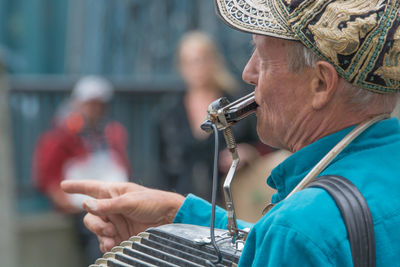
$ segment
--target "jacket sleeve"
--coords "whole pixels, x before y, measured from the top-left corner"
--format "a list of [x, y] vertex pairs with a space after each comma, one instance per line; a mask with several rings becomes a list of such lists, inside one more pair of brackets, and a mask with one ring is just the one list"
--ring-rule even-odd
[[240, 259], [239, 266], [277, 266], [288, 267], [307, 266], [311, 267], [330, 266], [352, 266], [351, 257], [342, 251], [348, 251], [346, 242], [337, 243], [337, 247], [328, 251], [321, 245], [295, 229], [284, 225], [274, 225], [264, 228], [263, 224], [255, 224], [247, 239], [244, 250]]
[[[191, 224], [209, 227], [210, 226], [211, 210], [211, 204], [204, 200], [190, 193], [186, 198], [183, 204], [179, 210], [174, 220], [174, 223], [180, 223]], [[215, 228], [226, 229], [227, 221], [227, 212], [223, 209], [217, 206], [215, 216]], [[237, 220], [238, 226], [240, 228], [252, 228], [253, 224], [239, 220]]]

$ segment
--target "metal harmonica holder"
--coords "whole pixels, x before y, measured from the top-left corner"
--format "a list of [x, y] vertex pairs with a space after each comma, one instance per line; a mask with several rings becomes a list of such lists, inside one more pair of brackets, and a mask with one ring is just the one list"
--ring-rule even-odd
[[209, 105], [206, 118], [201, 127], [205, 132], [212, 132], [213, 128], [210, 124], [214, 124], [218, 130], [223, 132], [226, 144], [232, 156], [232, 163], [224, 183], [223, 188], [226, 205], [228, 221], [227, 228], [232, 238], [232, 243], [235, 243], [239, 235], [243, 233], [243, 230], [238, 229], [236, 221], [236, 215], [231, 190], [231, 184], [240, 160], [237, 151], [237, 147], [231, 126], [235, 124], [249, 115], [255, 112], [258, 105], [255, 101], [253, 92], [231, 103], [230, 103], [226, 97], [223, 97], [216, 100]]

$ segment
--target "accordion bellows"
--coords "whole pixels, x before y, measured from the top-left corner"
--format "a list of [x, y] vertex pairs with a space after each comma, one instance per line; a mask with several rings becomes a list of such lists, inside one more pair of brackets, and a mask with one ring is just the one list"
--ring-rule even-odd
[[[127, 241], [122, 242], [119, 246], [114, 247], [111, 252], [105, 253], [103, 257], [88, 267], [94, 267], [113, 266], [117, 267], [146, 266], [210, 266], [210, 263], [217, 260], [217, 254], [209, 239], [210, 233], [210, 229], [206, 227], [182, 224], [170, 224], [152, 228], [150, 228], [144, 232], [132, 237]], [[214, 266], [237, 266], [242, 249], [235, 247], [239, 244], [232, 245], [232, 239], [227, 230], [215, 229], [216, 242], [222, 255], [222, 261]]]

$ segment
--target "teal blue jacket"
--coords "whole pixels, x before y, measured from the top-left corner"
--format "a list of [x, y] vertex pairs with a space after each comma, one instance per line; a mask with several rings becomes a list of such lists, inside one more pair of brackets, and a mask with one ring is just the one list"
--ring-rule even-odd
[[[354, 128], [350, 127], [321, 139], [298, 151], [274, 169], [267, 181], [268, 185], [278, 190], [273, 196], [271, 201], [278, 204], [268, 213], [264, 216], [253, 226], [244, 222], [237, 223], [242, 227], [252, 227], [239, 262], [239, 266], [352, 266], [352, 260], [350, 247], [345, 226], [339, 211], [331, 197], [324, 190], [317, 188], [308, 188], [296, 193], [287, 200], [281, 201], [332, 147]], [[400, 127], [397, 119], [387, 119], [374, 125], [359, 136], [323, 171], [321, 175], [339, 175], [345, 177], [354, 183], [365, 197], [371, 211], [374, 225], [376, 248], [376, 266], [400, 266]], [[206, 202], [193, 195], [189, 195], [176, 215], [175, 222], [209, 226], [210, 205]], [[224, 209], [218, 208], [216, 219], [216, 227], [225, 228], [227, 221]]]

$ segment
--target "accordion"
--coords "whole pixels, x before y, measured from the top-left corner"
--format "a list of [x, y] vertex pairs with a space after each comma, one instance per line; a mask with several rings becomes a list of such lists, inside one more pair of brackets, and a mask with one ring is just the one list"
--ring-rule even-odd
[[170, 224], [152, 228], [150, 228], [144, 232], [132, 237], [127, 241], [122, 242], [119, 246], [114, 247], [111, 251], [104, 254], [103, 258], [97, 259], [95, 263], [89, 266], [94, 267], [113, 266], [117, 267], [140, 266], [202, 266], [237, 266], [244, 243], [238, 242], [232, 244], [232, 238], [227, 230], [215, 229], [215, 238], [221, 254], [222, 258], [220, 263], [213, 265], [212, 262], [217, 260], [217, 254], [209, 239], [210, 229], [206, 227], [182, 224]]

